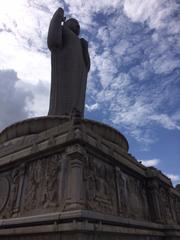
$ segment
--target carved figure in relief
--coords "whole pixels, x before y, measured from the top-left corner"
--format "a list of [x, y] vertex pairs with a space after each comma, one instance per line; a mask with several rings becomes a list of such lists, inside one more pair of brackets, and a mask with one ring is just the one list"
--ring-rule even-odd
[[177, 198], [176, 196], [176, 206], [175, 204], [176, 212], [177, 221], [180, 225], [180, 198]]
[[51, 158], [46, 160], [47, 161], [47, 165], [44, 178], [45, 184], [44, 189], [43, 200], [43, 204], [45, 208], [48, 207], [54, 207], [57, 205], [58, 199], [58, 176], [60, 169], [59, 161], [59, 157], [60, 156], [56, 155]]
[[40, 198], [37, 197], [38, 193], [38, 192], [41, 188], [42, 176], [42, 170], [41, 161], [43, 160], [37, 160], [39, 161], [32, 162], [29, 164], [27, 172], [27, 184], [25, 192], [25, 208], [26, 210], [30, 210], [36, 208], [38, 205], [40, 201]]
[[18, 213], [20, 208], [21, 200], [22, 190], [23, 186], [24, 178], [25, 165], [23, 164], [20, 166], [19, 166], [12, 171], [11, 178], [11, 184], [12, 182], [11, 191], [11, 213], [13, 216], [17, 216]]
[[95, 199], [96, 195], [96, 179], [94, 174], [93, 174], [95, 171], [95, 166], [93, 158], [89, 158], [91, 157], [87, 158], [86, 159], [84, 170], [84, 180], [86, 183], [86, 196], [88, 201], [88, 205], [90, 208], [91, 209], [96, 209], [96, 204], [94, 204]]
[[93, 176], [88, 176], [87, 183], [87, 197], [89, 201], [94, 201], [95, 199], [96, 193], [95, 195], [96, 184], [95, 177]]
[[172, 218], [174, 224], [175, 223], [177, 222], [176, 211], [176, 198], [174, 194], [170, 192], [169, 191], [169, 195], [170, 209], [172, 214]]
[[97, 162], [91, 157], [87, 160], [85, 169], [86, 169], [84, 176], [86, 183], [86, 190], [88, 202], [90, 209], [94, 209], [107, 213], [111, 213], [115, 212], [116, 206], [115, 208], [116, 203], [115, 186], [115, 184], [113, 180], [113, 171], [111, 167], [102, 162]]
[[9, 181], [7, 177], [2, 177], [4, 176], [0, 177], [0, 192], [1, 190], [0, 195], [0, 213], [5, 207], [6, 205], [7, 207], [7, 202], [9, 198], [10, 186]]
[[140, 182], [139, 190], [140, 198], [142, 202], [143, 213], [143, 217], [148, 220], [150, 219], [149, 208], [147, 200], [147, 195], [145, 182]]
[[119, 168], [116, 174], [117, 174], [117, 190], [120, 212], [124, 214], [122, 215], [126, 215], [127, 213], [127, 191], [126, 178], [124, 174], [120, 171], [120, 170]]
[[154, 180], [149, 180], [147, 183], [148, 196], [148, 200], [149, 206], [151, 211], [150, 212], [151, 220], [162, 223], [161, 209], [160, 206], [160, 199], [159, 186], [159, 182], [157, 180], [153, 179]]
[[108, 190], [108, 184], [105, 179], [106, 179], [108, 178], [105, 178], [106, 168], [104, 165], [100, 165], [96, 164], [96, 186], [97, 194], [102, 197], [107, 198], [109, 196], [108, 192], [109, 188]]
[[142, 202], [140, 201], [140, 197], [139, 180], [134, 178], [135, 177], [128, 176], [128, 203], [129, 215], [134, 218], [141, 218], [143, 214], [142, 207]]
[[163, 222], [169, 223], [173, 223], [172, 212], [171, 214], [170, 207], [170, 203], [168, 198], [168, 194], [166, 190], [167, 189], [165, 189], [162, 187], [161, 186], [160, 193], [161, 209], [161, 213], [163, 220]]
[[16, 209], [17, 205], [17, 200], [19, 187], [21, 176], [20, 171], [19, 173], [19, 169], [15, 169], [14, 173], [13, 171], [12, 181], [13, 185], [12, 183], [12, 207], [13, 211]]

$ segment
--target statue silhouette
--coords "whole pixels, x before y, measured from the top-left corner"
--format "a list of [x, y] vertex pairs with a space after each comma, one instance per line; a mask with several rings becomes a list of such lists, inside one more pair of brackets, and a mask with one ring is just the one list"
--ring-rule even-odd
[[84, 39], [78, 37], [80, 32], [80, 26], [77, 20], [72, 18], [66, 21], [65, 20], [63, 8], [59, 8], [55, 13], [50, 23], [47, 42], [49, 48], [51, 52], [51, 81], [50, 104], [49, 111], [48, 115], [72, 115], [77, 113], [80, 117], [84, 117], [85, 96], [88, 72], [90, 68], [90, 60], [88, 50], [88, 42]]

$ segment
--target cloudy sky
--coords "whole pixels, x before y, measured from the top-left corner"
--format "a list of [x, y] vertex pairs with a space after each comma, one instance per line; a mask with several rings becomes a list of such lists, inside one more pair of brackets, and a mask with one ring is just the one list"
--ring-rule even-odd
[[180, 0], [63, 0], [9, 0], [1, 1], [0, 17], [0, 130], [12, 123], [30, 117], [47, 115], [49, 100], [50, 74], [50, 53], [47, 48], [46, 41], [48, 26], [53, 13], [59, 7], [64, 7], [67, 17], [74, 17], [79, 20], [81, 27], [81, 35], [89, 41], [89, 49], [91, 57], [91, 70], [89, 74], [86, 102], [86, 112], [85, 117], [106, 123], [116, 128], [126, 136], [129, 142], [131, 154], [148, 166], [155, 166], [170, 177], [175, 185], [180, 182]]

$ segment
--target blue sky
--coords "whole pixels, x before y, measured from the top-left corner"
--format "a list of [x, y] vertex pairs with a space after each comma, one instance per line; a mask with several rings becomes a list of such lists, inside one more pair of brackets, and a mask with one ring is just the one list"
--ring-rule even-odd
[[47, 115], [49, 100], [50, 74], [50, 54], [46, 45], [46, 40], [49, 23], [53, 13], [59, 7], [64, 7], [67, 17], [74, 17], [79, 20], [81, 27], [81, 36], [88, 40], [91, 59], [91, 69], [88, 80], [85, 117], [106, 123], [114, 127], [123, 133], [129, 141], [131, 154], [148, 166], [155, 166], [170, 177], [175, 185], [180, 183], [180, 0], [174, 0], [92, 0], [88, 1], [84, 0], [19, 0], [15, 1], [7, 0], [1, 3], [0, 16], [0, 93], [1, 97], [0, 106], [0, 130], [12, 123], [30, 117]]

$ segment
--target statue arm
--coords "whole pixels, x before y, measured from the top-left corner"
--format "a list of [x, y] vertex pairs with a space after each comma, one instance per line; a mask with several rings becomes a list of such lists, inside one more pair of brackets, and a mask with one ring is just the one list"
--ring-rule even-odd
[[59, 8], [55, 13], [53, 16], [52, 20], [51, 20], [49, 28], [47, 41], [48, 47], [50, 50], [57, 47], [61, 47], [62, 45], [62, 26], [61, 24], [64, 20], [64, 12], [62, 8]]
[[84, 59], [87, 69], [88, 72], [90, 69], [90, 59], [88, 49], [88, 43], [85, 39], [81, 38], [81, 42], [83, 54]]

